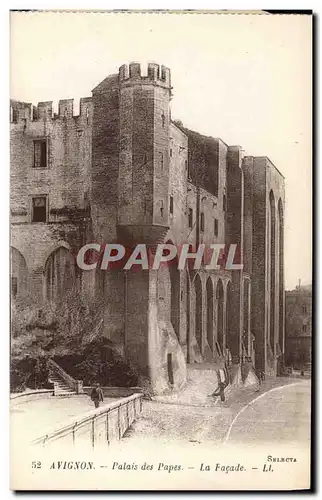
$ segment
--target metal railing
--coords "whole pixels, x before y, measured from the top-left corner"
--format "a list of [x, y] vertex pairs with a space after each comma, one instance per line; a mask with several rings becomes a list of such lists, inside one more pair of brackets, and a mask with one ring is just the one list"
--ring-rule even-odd
[[55, 443], [59, 446], [66, 444], [70, 446], [79, 444], [84, 445], [89, 445], [93, 448], [102, 444], [109, 444], [113, 441], [120, 440], [126, 431], [136, 419], [142, 410], [142, 394], [137, 393], [117, 401], [104, 405], [97, 409], [88, 412], [78, 417], [74, 417], [64, 424], [50, 432], [34, 440], [32, 444], [37, 445], [49, 446]]

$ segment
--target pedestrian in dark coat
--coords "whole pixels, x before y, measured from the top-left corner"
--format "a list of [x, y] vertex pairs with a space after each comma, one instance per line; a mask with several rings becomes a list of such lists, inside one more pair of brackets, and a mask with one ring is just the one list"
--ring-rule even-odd
[[97, 383], [91, 392], [91, 400], [94, 402], [95, 408], [98, 408], [100, 404], [100, 402], [103, 402], [104, 400], [103, 393], [99, 383]]
[[226, 380], [224, 371], [223, 369], [219, 369], [218, 374], [218, 387], [211, 395], [211, 397], [215, 397], [220, 396], [221, 401], [224, 402], [225, 400], [225, 395], [224, 391], [228, 384]]

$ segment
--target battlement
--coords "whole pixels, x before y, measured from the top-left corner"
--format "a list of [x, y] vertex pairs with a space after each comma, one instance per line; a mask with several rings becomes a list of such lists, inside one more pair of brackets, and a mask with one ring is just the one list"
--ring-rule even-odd
[[144, 80], [144, 83], [154, 82], [162, 86], [169, 88], [171, 87], [171, 74], [170, 69], [162, 65], [161, 67], [155, 63], [148, 63], [147, 75], [143, 75], [141, 71], [141, 67], [140, 63], [135, 62], [131, 62], [129, 65], [125, 64], [119, 68], [119, 81], [121, 84], [128, 83], [136, 83], [140, 80]]
[[30, 103], [26, 103], [21, 101], [10, 100], [10, 123], [17, 123], [28, 120], [30, 121], [63, 119], [65, 120], [82, 117], [88, 120], [88, 119], [92, 112], [92, 97], [85, 97], [80, 99], [79, 115], [74, 115], [74, 99], [63, 99], [58, 101], [58, 113], [54, 113], [53, 101], [49, 101], [39, 102], [36, 107]]

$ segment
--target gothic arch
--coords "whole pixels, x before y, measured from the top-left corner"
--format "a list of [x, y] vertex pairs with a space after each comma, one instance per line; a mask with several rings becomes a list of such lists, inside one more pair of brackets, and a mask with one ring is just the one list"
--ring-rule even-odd
[[248, 357], [251, 353], [251, 326], [250, 321], [251, 315], [250, 317], [251, 295], [251, 283], [249, 278], [244, 278], [243, 295], [243, 341]]
[[[178, 268], [178, 260], [176, 256], [175, 258], [168, 262], [169, 273], [170, 277], [171, 292], [170, 307], [170, 312], [171, 322], [174, 330], [179, 341], [180, 339], [180, 272]], [[168, 240], [166, 244], [174, 245], [172, 241]]]
[[226, 318], [226, 333], [225, 346], [230, 352], [232, 348], [233, 337], [232, 339], [232, 327], [233, 329], [232, 322], [233, 313], [232, 306], [232, 285], [230, 280], [229, 280], [226, 285], [226, 312], [225, 310]]
[[196, 274], [194, 279], [195, 299], [195, 336], [201, 353], [202, 351], [202, 317], [203, 305], [202, 282], [199, 274]]
[[217, 312], [217, 340], [221, 349], [222, 353], [223, 352], [224, 344], [224, 289], [222, 280], [219, 278], [217, 283], [216, 290]]
[[270, 325], [269, 338], [271, 349], [274, 354], [275, 348], [275, 287], [276, 281], [275, 277], [276, 269], [276, 221], [275, 198], [272, 190], [271, 189], [269, 196], [270, 218], [270, 239], [269, 243], [270, 247]]
[[191, 285], [189, 272], [187, 270], [186, 275], [186, 331], [187, 353], [187, 363], [191, 362], [190, 361], [190, 354], [191, 334], [191, 322], [190, 324], [191, 318]]
[[28, 294], [29, 288], [29, 276], [28, 267], [25, 259], [22, 253], [15, 247], [11, 246], [10, 270], [11, 280], [11, 296], [13, 299], [18, 298], [24, 298]]
[[65, 248], [67, 250], [71, 253], [71, 246], [65, 241], [63, 240], [61, 240], [52, 245], [50, 247], [46, 254], [44, 261], [44, 265], [43, 267], [45, 268], [47, 262], [50, 256], [57, 250], [61, 248]]
[[206, 282], [206, 289], [207, 311], [207, 338], [208, 344], [212, 352], [214, 347], [214, 297], [213, 284], [211, 276], [209, 276]]
[[47, 301], [60, 300], [75, 286], [75, 261], [70, 251], [64, 246], [58, 246], [48, 257], [44, 268], [45, 282], [45, 293]]
[[283, 205], [281, 197], [278, 202], [278, 213], [279, 225], [278, 223], [279, 231], [279, 266], [279, 309], [279, 343], [281, 351], [284, 352], [284, 214]]

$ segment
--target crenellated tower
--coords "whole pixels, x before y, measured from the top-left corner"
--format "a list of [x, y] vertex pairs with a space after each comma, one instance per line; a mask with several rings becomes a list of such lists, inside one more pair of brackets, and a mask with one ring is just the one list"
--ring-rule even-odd
[[147, 75], [142, 77], [140, 64], [136, 63], [120, 66], [119, 73], [120, 144], [119, 161], [118, 190], [118, 233], [120, 238], [135, 242], [156, 243], [162, 239], [169, 226], [169, 137], [171, 88], [170, 69], [149, 62]]

